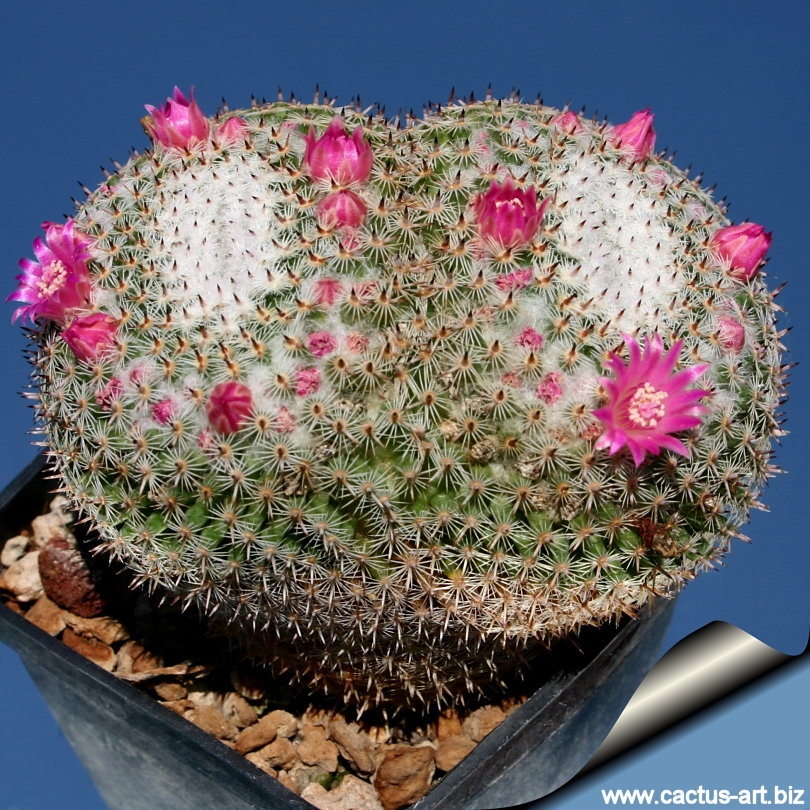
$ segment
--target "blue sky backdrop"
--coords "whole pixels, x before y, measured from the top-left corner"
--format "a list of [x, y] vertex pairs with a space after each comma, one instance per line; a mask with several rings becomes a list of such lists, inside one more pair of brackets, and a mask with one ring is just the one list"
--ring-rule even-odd
[[[60, 220], [72, 211], [71, 196], [82, 197], [77, 180], [93, 188], [104, 179], [99, 166], [148, 144], [138, 122], [145, 103], [159, 104], [177, 83], [184, 90], [193, 85], [202, 110], [212, 114], [223, 95], [232, 108], [248, 105], [251, 97], [275, 99], [278, 87], [308, 101], [316, 84], [345, 103], [358, 93], [364, 104], [380, 101], [392, 115], [400, 107], [420, 112], [427, 100], [446, 102], [449, 93], [483, 95], [491, 82], [495, 95], [507, 95], [514, 86], [530, 101], [540, 92], [548, 105], [582, 107], [617, 124], [648, 105], [656, 115], [657, 146], [677, 150], [676, 163], [705, 171], [705, 183], [731, 202], [729, 216], [736, 222], [749, 219], [775, 232], [767, 270], [773, 285], [789, 282], [782, 298], [792, 360], [803, 361], [810, 345], [810, 305], [807, 256], [809, 109], [808, 99], [810, 5], [805, 2], [611, 0], [514, 0], [509, 3], [438, 0], [318, 2], [314, 0], [279, 3], [269, 0], [105, 2], [44, 0], [11, 5], [3, 12], [0, 36], [4, 113], [0, 121], [2, 209], [0, 220], [0, 291], [12, 292], [19, 257], [28, 255], [42, 220]], [[725, 568], [702, 576], [681, 596], [667, 646], [713, 619], [728, 620], [784, 652], [796, 654], [806, 646], [810, 616], [807, 474], [810, 429], [803, 417], [809, 392], [806, 366], [794, 371], [787, 435], [775, 458], [789, 473], [775, 480], [763, 498], [773, 511], [755, 515], [747, 530], [752, 544], [735, 543]], [[11, 652], [0, 650], [0, 810], [90, 810], [102, 806]], [[6, 425], [0, 452], [0, 486], [4, 486], [35, 453], [30, 443], [31, 412], [19, 394], [28, 376], [20, 330], [10, 325], [11, 304], [0, 321], [0, 412]]]

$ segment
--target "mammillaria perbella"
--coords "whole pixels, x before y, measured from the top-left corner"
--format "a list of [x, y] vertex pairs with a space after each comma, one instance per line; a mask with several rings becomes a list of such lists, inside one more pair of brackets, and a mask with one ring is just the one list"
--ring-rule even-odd
[[639, 609], [655, 595], [668, 595], [728, 550], [768, 478], [784, 377], [774, 301], [759, 272], [771, 237], [756, 225], [732, 226], [708, 193], [653, 148], [655, 135], [649, 110], [616, 127], [518, 99], [455, 102], [416, 121], [323, 104], [273, 103], [207, 118], [179, 92], [145, 124], [154, 148], [129, 160], [82, 204], [66, 226], [50, 226], [13, 297], [27, 304], [18, 312], [34, 320], [39, 417], [65, 491], [97, 527], [102, 548], [131, 568], [136, 579], [210, 612], [259, 659], [286, 667], [351, 701], [450, 702], [493, 681], [541, 643]]

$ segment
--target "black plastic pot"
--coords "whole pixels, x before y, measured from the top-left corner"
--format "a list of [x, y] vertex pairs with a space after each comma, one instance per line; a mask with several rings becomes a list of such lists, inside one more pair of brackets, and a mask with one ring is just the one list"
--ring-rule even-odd
[[[51, 710], [111, 810], [280, 810], [313, 807], [230, 749], [125, 682], [98, 667], [8, 609], [0, 605], [0, 639], [18, 653]], [[593, 755], [656, 660], [673, 608], [673, 601], [658, 600], [645, 617], [621, 625], [583, 632], [577, 639], [577, 646], [561, 644], [555, 654], [555, 674], [528, 672], [527, 683], [537, 685], [530, 698], [477, 746], [474, 751], [413, 806], [422, 810], [478, 810], [507, 807], [542, 797], [571, 779]], [[27, 467], [0, 496], [0, 545], [40, 509], [50, 484], [42, 477], [43, 463], [39, 459]]]

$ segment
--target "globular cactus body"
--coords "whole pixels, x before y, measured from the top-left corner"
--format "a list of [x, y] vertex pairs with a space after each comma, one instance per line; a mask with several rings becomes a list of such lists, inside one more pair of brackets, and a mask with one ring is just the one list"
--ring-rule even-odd
[[711, 195], [651, 148], [654, 134], [647, 112], [620, 128], [515, 100], [458, 103], [397, 124], [352, 108], [276, 103], [207, 120], [181, 95], [172, 108], [152, 110], [153, 151], [134, 157], [78, 208], [74, 275], [86, 268], [93, 286], [82, 306], [40, 307], [47, 255], [16, 295], [38, 319], [36, 368], [41, 422], [67, 491], [98, 529], [102, 547], [135, 571], [137, 580], [178, 595], [217, 617], [262, 661], [276, 662], [360, 703], [449, 701], [492, 682], [533, 646], [637, 610], [655, 595], [668, 595], [728, 549], [767, 478], [783, 377], [773, 298], [757, 272], [770, 236], [734, 230]]

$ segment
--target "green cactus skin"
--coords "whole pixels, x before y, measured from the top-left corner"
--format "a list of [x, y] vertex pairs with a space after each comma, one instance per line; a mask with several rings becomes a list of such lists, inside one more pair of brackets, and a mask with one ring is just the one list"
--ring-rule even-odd
[[[633, 164], [611, 141], [607, 124], [579, 118], [583, 133], [567, 134], [548, 124], [558, 110], [511, 100], [456, 103], [398, 123], [351, 108], [278, 102], [220, 115], [248, 121], [247, 139], [137, 154], [79, 207], [75, 227], [92, 239], [93, 307], [119, 320], [119, 348], [96, 363], [79, 363], [51, 323], [35, 331], [39, 418], [65, 491], [99, 531], [101, 548], [133, 570], [135, 582], [166, 591], [212, 615], [255, 657], [360, 705], [450, 703], [492, 684], [533, 649], [579, 629], [637, 613], [651, 598], [670, 595], [728, 551], [769, 476], [784, 379], [774, 297], [760, 276], [740, 282], [711, 255], [710, 238], [727, 223], [723, 205], [660, 154]], [[611, 351], [624, 352], [622, 332], [647, 337], [657, 332], [667, 347], [683, 339], [679, 368], [708, 362], [709, 412], [699, 427], [679, 435], [691, 450], [689, 459], [665, 450], [637, 467], [628, 454], [594, 449], [602, 425], [591, 414], [604, 400], [602, 363]], [[315, 206], [329, 190], [311, 181], [301, 161], [310, 124], [319, 136], [338, 113], [349, 131], [361, 124], [375, 154], [371, 179], [355, 191], [365, 202], [368, 215], [354, 236], [319, 223]], [[477, 243], [471, 199], [508, 175], [549, 201], [538, 236], [525, 248], [492, 252]], [[213, 386], [230, 379], [245, 382], [253, 393], [254, 413], [245, 427], [226, 437], [210, 431], [205, 406]], [[746, 330], [741, 351], [724, 349], [717, 320], [722, 314], [731, 314]], [[315, 281], [337, 279], [345, 292], [333, 306], [317, 304]], [[339, 347], [323, 358], [307, 351], [307, 336], [328, 331]], [[300, 369], [318, 369], [321, 387], [305, 397], [295, 393]], [[550, 403], [538, 396], [536, 387], [554, 371], [562, 396]], [[536, 352], [514, 342], [528, 325], [545, 337]], [[173, 414], [165, 425], [154, 418], [154, 405], [169, 400]], [[526, 287], [496, 281], [530, 267]], [[104, 403], [103, 392], [113, 378], [121, 383], [120, 397]]]

